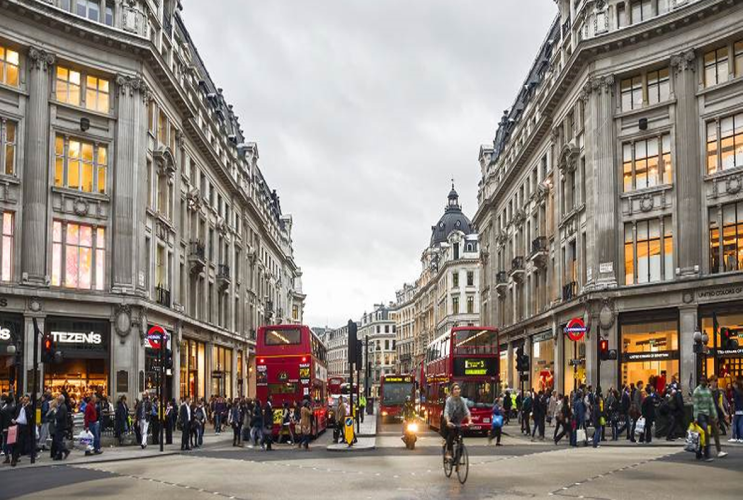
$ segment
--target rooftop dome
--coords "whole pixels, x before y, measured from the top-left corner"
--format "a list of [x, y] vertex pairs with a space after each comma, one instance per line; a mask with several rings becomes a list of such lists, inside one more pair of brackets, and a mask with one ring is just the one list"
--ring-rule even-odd
[[435, 246], [443, 242], [446, 242], [448, 237], [452, 231], [460, 231], [465, 234], [469, 234], [473, 233], [472, 224], [462, 211], [458, 201], [458, 195], [452, 182], [452, 188], [448, 196], [448, 203], [443, 215], [435, 226], [432, 226], [431, 247]]

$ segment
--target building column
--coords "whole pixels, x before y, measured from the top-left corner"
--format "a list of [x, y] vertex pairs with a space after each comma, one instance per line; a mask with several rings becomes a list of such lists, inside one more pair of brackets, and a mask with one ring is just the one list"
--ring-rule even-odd
[[674, 165], [676, 173], [674, 186], [677, 194], [677, 216], [675, 222], [675, 238], [678, 242], [677, 273], [679, 277], [694, 277], [700, 275], [702, 259], [702, 246], [699, 242], [703, 241], [701, 222], [701, 215], [699, 208], [702, 204], [701, 192], [702, 188], [700, 168], [701, 162], [699, 142], [699, 117], [697, 100], [696, 55], [691, 49], [671, 58], [671, 65], [675, 70], [674, 92], [676, 99], [675, 126], [675, 154]]
[[594, 218], [593, 223], [593, 242], [601, 242], [593, 247], [594, 255], [593, 261], [597, 268], [591, 271], [597, 288], [617, 287], [617, 261], [616, 224], [617, 204], [614, 132], [613, 114], [614, 110], [613, 100], [615, 83], [613, 75], [590, 79], [583, 91], [588, 103], [588, 124], [587, 129], [595, 131], [593, 135], [586, 143], [588, 149], [586, 157], [591, 163], [591, 169], [587, 168], [586, 185], [594, 194], [592, 198]]
[[24, 315], [24, 329], [22, 365], [16, 372], [16, 379], [20, 378], [21, 383], [20, 390], [22, 394], [30, 394], [33, 390], [33, 369], [34, 347], [34, 331], [33, 318], [36, 317], [40, 335], [38, 341], [38, 348], [39, 370], [37, 382], [38, 394], [41, 395], [43, 390], [43, 363], [41, 362], [42, 340], [42, 336], [45, 330], [45, 316], [34, 313]]
[[132, 293], [136, 285], [135, 267], [135, 256], [137, 244], [137, 230], [136, 205], [147, 191], [138, 188], [143, 185], [142, 179], [145, 166], [143, 160], [147, 128], [145, 102], [148, 92], [147, 87], [143, 80], [119, 74], [116, 78], [116, 85], [118, 92], [118, 113], [116, 154], [111, 185], [113, 210], [112, 251], [113, 255], [112, 278], [112, 289], [118, 293]]
[[[699, 326], [698, 319], [698, 312], [695, 304], [679, 306], [679, 351], [680, 356], [679, 367], [679, 378], [678, 382], [686, 389], [681, 392], [688, 399], [689, 390], [694, 390], [698, 376], [697, 372], [696, 355], [693, 350], [694, 345], [693, 336]], [[714, 341], [711, 338], [708, 346]]]
[[[618, 371], [619, 359], [615, 360], [609, 360], [601, 361], [600, 378], [599, 382], [604, 394], [609, 387], [619, 388], [618, 375]], [[603, 337], [608, 340], [609, 350], [616, 349], [618, 354], [621, 350], [619, 347], [620, 342], [619, 335], [618, 322], [615, 320], [609, 328], [604, 329], [599, 324], [598, 329]]]
[[238, 379], [237, 375], [239, 371], [237, 362], [238, 356], [237, 357], [238, 346], [236, 345], [231, 349], [232, 355], [232, 361], [231, 363], [233, 376], [229, 382], [232, 386], [231, 390], [232, 398], [238, 397]]
[[513, 344], [510, 340], [507, 345], [507, 358], [506, 362], [507, 366], [507, 386], [511, 388], [516, 387], [514, 386], [513, 373], [514, 368], [513, 357], [514, 348], [513, 350]]
[[55, 56], [35, 47], [31, 47], [27, 58], [29, 65], [28, 96], [28, 106], [26, 132], [25, 164], [23, 168], [23, 176], [22, 259], [22, 283], [32, 285], [49, 286], [49, 277], [46, 271], [47, 249], [47, 205], [49, 194], [49, 104], [51, 71], [56, 60]]
[[[534, 364], [533, 354], [532, 349], [532, 337], [528, 336], [524, 338], [524, 352], [529, 358], [529, 371], [527, 372], [528, 378], [524, 383], [525, 390], [532, 390], [532, 383], [533, 379], [532, 375]], [[521, 383], [522, 382], [518, 381], [518, 387], [521, 388]]]
[[555, 391], [561, 394], [565, 394], [564, 385], [564, 344], [563, 333], [558, 330], [558, 325], [556, 319], [553, 319], [552, 326], [554, 345], [554, 383]]
[[213, 357], [213, 352], [214, 344], [211, 342], [207, 342], [205, 345], [205, 356], [204, 365], [205, 369], [204, 378], [204, 400], [207, 402], [212, 395], [212, 371], [214, 367], [212, 363]]

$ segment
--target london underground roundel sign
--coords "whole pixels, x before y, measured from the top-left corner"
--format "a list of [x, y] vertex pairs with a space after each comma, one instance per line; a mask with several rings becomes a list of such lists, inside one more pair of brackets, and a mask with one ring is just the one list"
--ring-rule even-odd
[[582, 318], [572, 318], [567, 324], [564, 330], [570, 340], [574, 341], [578, 341], [582, 339], [586, 332], [586, 327], [584, 322]]

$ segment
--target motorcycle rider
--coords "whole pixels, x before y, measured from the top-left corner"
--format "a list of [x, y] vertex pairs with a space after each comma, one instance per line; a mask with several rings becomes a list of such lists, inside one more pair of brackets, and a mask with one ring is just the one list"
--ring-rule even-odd
[[407, 423], [415, 420], [417, 417], [415, 410], [415, 408], [410, 396], [406, 396], [406, 400], [402, 412], [403, 419], [402, 426], [403, 439], [404, 441], [407, 425]]

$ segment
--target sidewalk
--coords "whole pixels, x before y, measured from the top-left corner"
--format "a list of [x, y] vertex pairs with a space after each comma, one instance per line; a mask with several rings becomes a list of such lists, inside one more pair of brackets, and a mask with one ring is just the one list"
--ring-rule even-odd
[[[37, 453], [35, 464], [31, 465], [29, 456], [22, 456], [16, 467], [12, 467], [8, 464], [0, 465], [0, 474], [5, 471], [22, 468], [37, 467], [47, 467], [99, 463], [161, 457], [190, 452], [181, 452], [180, 447], [181, 432], [173, 434], [173, 445], [164, 445], [164, 452], [159, 452], [159, 445], [150, 444], [144, 449], [137, 445], [121, 446], [115, 446], [111, 445], [102, 449], [103, 453], [99, 455], [86, 456], [84, 451], [77, 448], [68, 448], [72, 451], [66, 460], [56, 461], [51, 459], [49, 451], [41, 451]], [[218, 446], [224, 442], [232, 443], [232, 433], [224, 432], [219, 436], [211, 432], [204, 435], [204, 444], [202, 449]]]
[[364, 415], [364, 421], [360, 423], [360, 429], [358, 433], [358, 437], [375, 437], [377, 432], [377, 423], [378, 415], [376, 411], [374, 415]]

